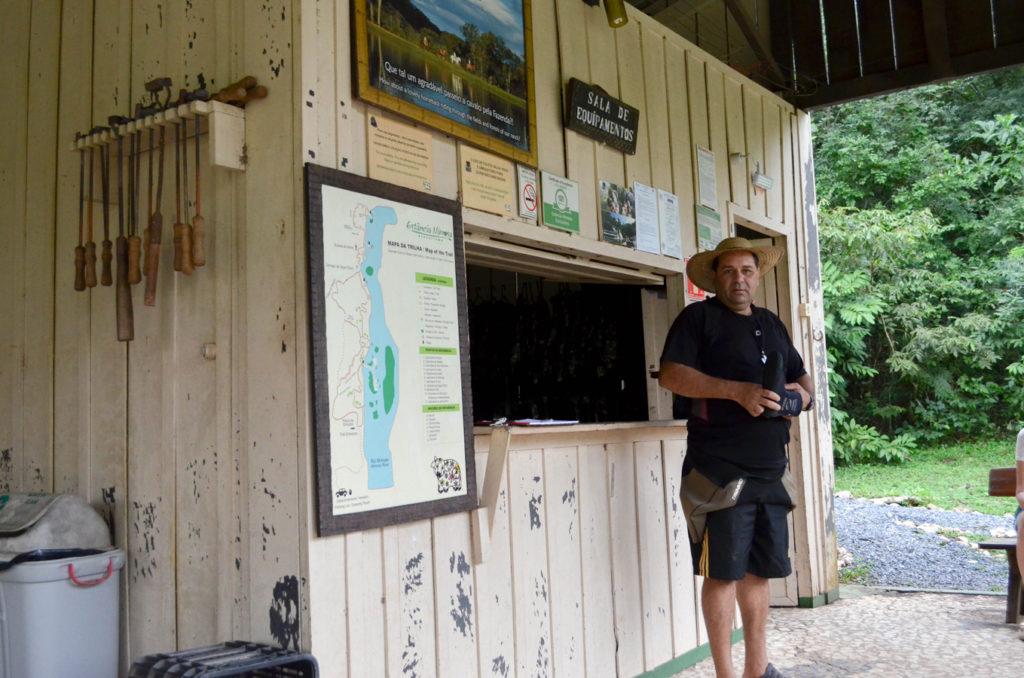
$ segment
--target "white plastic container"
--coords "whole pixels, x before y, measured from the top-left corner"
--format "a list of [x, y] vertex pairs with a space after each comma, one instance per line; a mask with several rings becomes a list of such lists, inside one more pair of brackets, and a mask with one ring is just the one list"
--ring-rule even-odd
[[118, 549], [94, 555], [21, 563], [0, 573], [0, 678], [110, 678], [118, 675], [119, 609], [119, 574], [124, 562], [124, 553]]

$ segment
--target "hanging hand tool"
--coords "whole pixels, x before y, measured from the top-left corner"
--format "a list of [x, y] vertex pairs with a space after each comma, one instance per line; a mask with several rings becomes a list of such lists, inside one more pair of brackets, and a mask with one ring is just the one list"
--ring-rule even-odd
[[217, 92], [212, 98], [216, 101], [227, 103], [238, 100], [245, 97], [246, 90], [254, 87], [258, 84], [256, 78], [252, 76], [246, 76], [238, 81], [228, 85]]
[[102, 242], [102, 252], [101, 256], [102, 266], [100, 280], [101, 286], [112, 286], [111, 266], [112, 256], [112, 244], [109, 233], [109, 201], [110, 197], [109, 184], [109, 169], [110, 150], [107, 145], [102, 145], [100, 149], [101, 175], [101, 191], [103, 207], [103, 228], [104, 238]]
[[175, 167], [175, 221], [173, 225], [173, 242], [174, 246], [173, 255], [173, 269], [178, 272], [182, 271], [182, 252], [181, 248], [182, 232], [184, 225], [181, 218], [181, 184], [180, 180], [181, 170], [180, 153], [181, 143], [181, 122], [175, 126], [175, 137], [174, 141], [175, 145], [174, 155]]
[[129, 156], [128, 170], [129, 174], [129, 191], [128, 200], [129, 208], [128, 231], [128, 255], [129, 259], [128, 278], [130, 285], [138, 284], [142, 279], [142, 273], [140, 269], [141, 247], [142, 243], [138, 233], [139, 196], [141, 188], [140, 176], [142, 145], [141, 121], [151, 112], [137, 103], [135, 110], [135, 122], [136, 128], [132, 136], [131, 143], [132, 151]]
[[[155, 151], [155, 144], [154, 129], [150, 125], [148, 137], [148, 183], [147, 214], [147, 225], [144, 230], [143, 243], [143, 251], [148, 251], [150, 240], [150, 230], [148, 224], [154, 211], [153, 196], [153, 158]], [[148, 258], [143, 260], [143, 273], [148, 276]]]
[[162, 215], [160, 209], [162, 193], [165, 139], [165, 128], [161, 126], [159, 136], [158, 177], [156, 199], [153, 212], [149, 220], [149, 227], [150, 237], [146, 252], [147, 264], [146, 284], [144, 302], [147, 306], [156, 306], [156, 290], [162, 234]]
[[123, 157], [123, 131], [120, 127], [128, 121], [120, 116], [111, 116], [108, 120], [112, 131], [117, 137], [117, 165], [118, 185], [117, 189], [118, 211], [118, 235], [115, 245], [116, 267], [115, 295], [116, 303], [116, 322], [117, 340], [122, 341], [131, 341], [134, 337], [134, 325], [132, 299], [128, 279], [128, 249], [124, 224]]
[[187, 136], [188, 126], [188, 121], [185, 117], [182, 121], [182, 170], [183, 214], [180, 243], [181, 251], [182, 272], [186, 275], [191, 275], [194, 270], [192, 258], [193, 233], [191, 223], [188, 216], [189, 209], [188, 196], [188, 140]]
[[[83, 243], [84, 227], [84, 186], [85, 182], [84, 173], [85, 151], [79, 148], [80, 162], [80, 180], [79, 203], [78, 244], [75, 248], [74, 253], [75, 270], [74, 281], [74, 291], [83, 291], [86, 289], [85, 282], [85, 248]], [[76, 133], [76, 142], [83, 136], [79, 133]]]
[[205, 265], [205, 221], [201, 214], [201, 192], [200, 169], [200, 141], [201, 117], [197, 114], [195, 118], [195, 211], [192, 221], [192, 259], [195, 267], [201, 267]]
[[[93, 234], [94, 183], [93, 179], [94, 171], [94, 147], [89, 148], [89, 180], [86, 235], [85, 252], [85, 284], [88, 289], [97, 286], [96, 269], [96, 247]], [[95, 128], [90, 134], [95, 133]]]

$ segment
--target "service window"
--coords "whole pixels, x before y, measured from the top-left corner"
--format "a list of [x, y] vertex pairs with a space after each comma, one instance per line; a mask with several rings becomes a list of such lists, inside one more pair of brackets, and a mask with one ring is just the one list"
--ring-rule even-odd
[[553, 282], [529, 275], [471, 265], [467, 267], [473, 408], [477, 422], [506, 418], [565, 419], [586, 423], [648, 420], [643, 326], [640, 289], [634, 285]]

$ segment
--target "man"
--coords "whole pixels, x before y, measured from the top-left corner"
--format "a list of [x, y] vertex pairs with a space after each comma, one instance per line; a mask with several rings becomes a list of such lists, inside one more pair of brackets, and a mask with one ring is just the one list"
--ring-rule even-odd
[[[769, 605], [769, 579], [789, 576], [787, 515], [793, 506], [785, 447], [789, 440], [789, 418], [813, 407], [813, 383], [781, 320], [772, 312], [755, 306], [752, 300], [764, 273], [773, 267], [784, 254], [783, 248], [754, 246], [745, 238], [727, 238], [713, 250], [698, 253], [686, 265], [690, 281], [717, 296], [685, 307], [669, 330], [661, 361], [659, 384], [673, 392], [675, 417], [688, 419], [688, 448], [683, 470], [683, 504], [686, 511], [695, 573], [704, 576], [702, 607], [718, 678], [734, 678], [730, 642], [734, 609], [738, 600], [744, 628], [745, 652], [743, 678], [781, 678], [781, 674], [767, 661], [765, 632]], [[785, 385], [777, 391], [762, 386], [768, 366], [781, 364]]]

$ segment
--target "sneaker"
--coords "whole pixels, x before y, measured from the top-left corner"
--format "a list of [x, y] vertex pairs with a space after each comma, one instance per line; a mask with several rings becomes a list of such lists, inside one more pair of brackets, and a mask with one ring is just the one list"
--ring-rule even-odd
[[[765, 671], [761, 678], [785, 678], [785, 676], [780, 672], [770, 663], [767, 666]], [[1022, 635], [1022, 639], [1024, 639], [1024, 635]]]

